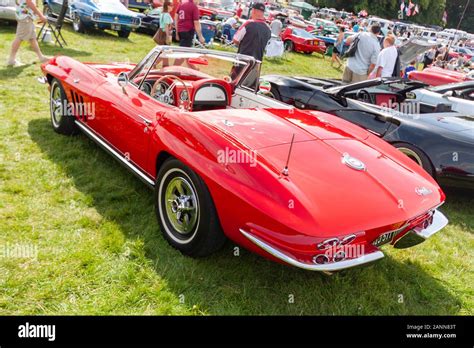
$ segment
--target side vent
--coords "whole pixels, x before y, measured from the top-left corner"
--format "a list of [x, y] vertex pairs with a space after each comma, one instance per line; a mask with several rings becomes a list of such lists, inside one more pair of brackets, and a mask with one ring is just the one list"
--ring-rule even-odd
[[71, 91], [72, 103], [71, 110], [73, 115], [82, 120], [87, 121], [88, 111], [87, 106], [82, 95], [72, 90]]

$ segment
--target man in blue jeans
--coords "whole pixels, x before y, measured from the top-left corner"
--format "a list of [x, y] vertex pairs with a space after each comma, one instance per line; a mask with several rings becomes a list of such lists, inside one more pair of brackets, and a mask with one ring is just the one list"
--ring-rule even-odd
[[176, 38], [180, 43], [180, 47], [192, 47], [193, 43], [194, 35], [197, 33], [199, 41], [203, 44], [206, 42], [202, 34], [201, 26], [199, 20], [199, 11], [198, 7], [194, 4], [193, 0], [183, 0], [179, 6], [176, 12], [175, 16], [176, 34]]

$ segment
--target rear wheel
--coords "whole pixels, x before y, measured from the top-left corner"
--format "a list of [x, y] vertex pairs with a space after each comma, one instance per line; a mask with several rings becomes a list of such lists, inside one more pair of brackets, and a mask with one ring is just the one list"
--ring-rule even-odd
[[221, 229], [216, 210], [209, 192], [203, 180], [192, 170], [177, 159], [170, 158], [162, 165], [157, 176], [155, 188], [155, 202], [157, 218], [164, 237], [170, 244], [184, 254], [195, 257], [206, 256], [221, 248], [226, 239]]
[[427, 156], [421, 150], [414, 146], [406, 143], [397, 143], [392, 145], [397, 148], [401, 152], [407, 156], [424, 169], [430, 176], [434, 177], [434, 171], [431, 162]]
[[294, 45], [292, 41], [288, 40], [284, 42], [284, 46], [285, 50], [289, 52], [293, 52], [294, 50]]
[[70, 112], [70, 110], [66, 94], [61, 84], [58, 79], [53, 79], [51, 84], [50, 101], [50, 109], [51, 123], [54, 131], [60, 134], [67, 135], [71, 135], [76, 134], [78, 130], [76, 125], [74, 116]]

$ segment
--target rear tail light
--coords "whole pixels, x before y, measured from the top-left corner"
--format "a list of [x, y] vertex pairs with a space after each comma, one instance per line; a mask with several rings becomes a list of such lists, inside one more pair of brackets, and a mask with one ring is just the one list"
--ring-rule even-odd
[[338, 246], [340, 242], [338, 238], [330, 238], [332, 239], [328, 239], [318, 244], [317, 247], [320, 250], [325, 250], [334, 247]]
[[354, 241], [356, 237], [356, 235], [354, 234], [350, 234], [352, 235], [349, 235], [343, 238], [340, 243], [341, 245], [345, 245], [350, 243]]

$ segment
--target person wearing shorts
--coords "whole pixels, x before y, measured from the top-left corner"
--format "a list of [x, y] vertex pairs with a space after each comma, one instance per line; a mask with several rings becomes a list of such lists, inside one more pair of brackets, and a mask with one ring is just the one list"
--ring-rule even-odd
[[16, 14], [17, 24], [16, 35], [12, 45], [10, 55], [6, 65], [11, 66], [20, 66], [23, 64], [16, 59], [17, 52], [20, 46], [23, 41], [29, 41], [32, 49], [37, 55], [41, 63], [47, 62], [50, 58], [42, 54], [37, 41], [34, 21], [37, 15], [41, 24], [47, 20], [44, 16], [38, 9], [32, 0], [16, 0]]

